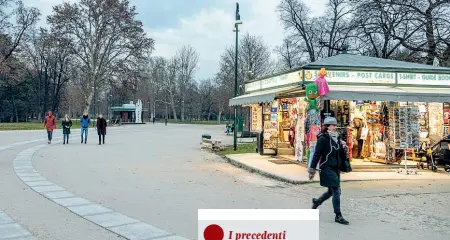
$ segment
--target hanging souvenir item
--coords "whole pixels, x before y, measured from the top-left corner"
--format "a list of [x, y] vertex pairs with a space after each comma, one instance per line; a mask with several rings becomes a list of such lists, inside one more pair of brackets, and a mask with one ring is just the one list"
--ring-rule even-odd
[[309, 167], [311, 157], [312, 157], [317, 139], [317, 136], [320, 131], [320, 112], [318, 106], [318, 100], [319, 94], [317, 85], [313, 83], [306, 85], [306, 97], [305, 101], [309, 103], [307, 110], [306, 121], [305, 119], [306, 146], [308, 147], [307, 152], [307, 157], [308, 165]]
[[323, 96], [329, 93], [330, 91], [326, 80], [325, 77], [327, 74], [325, 68], [321, 68], [321, 69], [318, 73], [318, 77], [316, 78], [315, 83], [317, 85], [318, 89], [319, 96]]
[[296, 129], [295, 150], [295, 157], [297, 161], [302, 162], [303, 160], [304, 145], [305, 137], [305, 114], [306, 102], [302, 101], [297, 101], [298, 105], [298, 111], [297, 109], [298, 116], [296, 124]]

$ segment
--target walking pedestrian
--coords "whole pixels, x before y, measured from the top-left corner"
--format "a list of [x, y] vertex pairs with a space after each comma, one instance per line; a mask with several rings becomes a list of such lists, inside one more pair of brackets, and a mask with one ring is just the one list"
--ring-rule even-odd
[[168, 120], [166, 116], [165, 121], [165, 126], [167, 126]]
[[99, 138], [99, 145], [103, 144], [101, 143], [105, 144], [105, 140], [106, 130], [107, 124], [106, 119], [103, 118], [102, 114], [99, 114], [99, 115], [97, 119], [97, 124], [96, 126]]
[[[83, 143], [87, 144], [88, 130], [91, 120], [91, 119], [86, 111], [80, 119], [81, 133], [81, 143]], [[83, 137], [84, 135], [84, 139], [83, 141]]]
[[348, 161], [347, 154], [345, 150], [346, 146], [345, 142], [341, 140], [339, 134], [336, 130], [337, 120], [333, 117], [329, 117], [324, 120], [324, 126], [318, 137], [317, 143], [310, 167], [308, 170], [310, 180], [312, 180], [316, 172], [317, 165], [319, 165], [320, 177], [320, 185], [329, 189], [321, 197], [312, 199], [312, 208], [317, 209], [323, 202], [332, 197], [332, 201], [335, 215], [335, 222], [346, 225], [350, 224], [342, 215], [340, 208], [340, 196], [341, 192], [340, 183], [340, 173], [342, 169], [347, 172], [351, 170], [345, 170], [346, 165], [345, 161]]
[[155, 124], [155, 117], [153, 117], [152, 120], [153, 124]]
[[69, 144], [69, 136], [71, 131], [70, 130], [72, 126], [72, 122], [70, 118], [69, 118], [67, 114], [66, 114], [62, 122], [63, 134], [63, 144]]
[[56, 128], [56, 119], [52, 113], [53, 112], [49, 111], [44, 121], [44, 128], [47, 130], [48, 144], [51, 144], [53, 134], [53, 130], [57, 129]]

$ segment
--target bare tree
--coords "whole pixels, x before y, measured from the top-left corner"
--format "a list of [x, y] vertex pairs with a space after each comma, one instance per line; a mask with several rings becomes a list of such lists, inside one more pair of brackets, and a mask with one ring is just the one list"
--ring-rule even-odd
[[179, 72], [178, 73], [178, 77], [179, 83], [178, 81], [179, 90], [181, 101], [181, 121], [185, 121], [185, 107], [187, 99], [187, 88], [193, 79], [195, 72], [196, 68], [198, 67], [198, 63], [199, 55], [192, 47], [188, 46], [184, 46], [176, 53], [175, 58], [177, 62]]
[[278, 55], [279, 61], [280, 66], [279, 67], [280, 70], [286, 70], [301, 66], [304, 62], [305, 64], [304, 57], [304, 50], [303, 52], [304, 47], [300, 46], [297, 41], [296, 41], [289, 37], [288, 37], [283, 40], [283, 41], [282, 45], [275, 48], [274, 52]]
[[206, 113], [207, 117], [206, 119], [208, 122], [211, 118], [211, 116], [213, 109], [214, 102], [213, 98], [218, 97], [214, 95], [214, 89], [213, 84], [211, 79], [207, 79], [200, 81], [198, 92], [199, 98], [201, 105], [201, 115], [202, 119]]
[[273, 72], [274, 70], [274, 65], [271, 59], [271, 53], [268, 47], [260, 36], [253, 36], [248, 33], [241, 38], [239, 46], [238, 59], [241, 73], [245, 77], [251, 78], [260, 77]]
[[29, 74], [35, 79], [35, 87], [37, 87], [37, 102], [41, 109], [39, 115], [39, 119], [42, 119], [45, 114], [48, 110], [57, 111], [60, 105], [61, 96], [64, 88], [70, 78], [71, 71], [71, 67], [75, 66], [75, 62], [72, 58], [72, 54], [69, 47], [69, 40], [49, 32], [45, 29], [40, 29], [39, 32], [34, 34], [30, 42], [27, 42], [26, 47], [27, 58], [31, 64], [28, 70]]
[[[8, 63], [8, 59], [16, 52], [26, 35], [28, 30], [39, 20], [40, 12], [35, 8], [26, 8], [21, 0], [14, 1], [8, 0], [1, 0], [0, 3], [0, 72], [8, 72], [13, 67]], [[8, 12], [8, 9], [12, 9], [12, 12]], [[15, 22], [13, 22], [12, 18], [15, 18]]]
[[421, 52], [426, 54], [425, 60], [426, 64], [432, 65], [435, 58], [440, 57], [440, 53], [444, 52], [450, 45], [450, 32], [448, 26], [450, 22], [449, 10], [450, 6], [450, 1], [448, 0], [373, 0], [380, 3], [399, 7], [402, 12], [407, 16], [407, 20], [402, 21], [400, 25], [393, 29], [392, 36], [401, 43], [403, 47], [415, 52]]
[[285, 30], [292, 32], [292, 36], [297, 38], [302, 39], [305, 49], [309, 56], [309, 60], [313, 63], [316, 59], [316, 52], [315, 45], [317, 41], [316, 39], [314, 22], [311, 16], [310, 10], [302, 1], [296, 0], [281, 0], [280, 4], [278, 5], [277, 10], [278, 14], [281, 21], [284, 26]]
[[162, 88], [163, 88], [166, 94], [166, 106], [170, 104], [172, 112], [175, 122], [176, 121], [178, 120], [177, 116], [176, 107], [176, 98], [178, 94], [177, 91], [177, 79], [178, 67], [178, 63], [175, 57], [173, 57], [168, 61], [167, 68], [167, 76], [165, 80], [162, 84]]
[[318, 41], [319, 45], [318, 53], [319, 57], [330, 57], [337, 54], [339, 51], [343, 50], [344, 45], [346, 45], [348, 39], [352, 37], [352, 31], [354, 26], [351, 22], [350, 17], [354, 10], [350, 5], [348, 0], [329, 0], [326, 6], [325, 15], [321, 17], [313, 19], [313, 23], [316, 24], [315, 31], [316, 29], [316, 33], [319, 37]]
[[74, 3], [65, 3], [58, 5], [53, 8], [53, 13], [47, 20], [53, 31], [71, 40], [71, 48], [79, 59], [84, 63], [87, 72], [86, 83], [89, 94], [85, 100], [86, 107], [85, 110], [89, 111], [96, 90], [103, 85], [106, 76], [113, 66], [122, 65], [135, 58], [144, 58], [153, 49], [154, 41], [146, 36], [141, 22], [135, 19], [137, 14], [135, 6], [130, 6], [129, 1], [125, 0], [80, 0], [80, 2]]
[[149, 63], [148, 76], [145, 91], [146, 91], [148, 100], [151, 105], [151, 112], [152, 117], [155, 117], [157, 112], [156, 107], [157, 109], [158, 102], [161, 103], [168, 104], [165, 99], [163, 93], [163, 85], [167, 78], [167, 65], [168, 63], [166, 59], [161, 57], [154, 57], [150, 59]]

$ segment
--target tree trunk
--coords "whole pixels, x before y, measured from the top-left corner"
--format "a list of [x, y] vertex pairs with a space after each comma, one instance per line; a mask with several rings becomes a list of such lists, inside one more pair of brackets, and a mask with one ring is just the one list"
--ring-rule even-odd
[[218, 115], [217, 124], [220, 125], [221, 121], [221, 119], [222, 111], [219, 111]]
[[211, 117], [211, 108], [208, 109], [207, 121], [210, 121]]
[[[153, 101], [153, 116], [152, 117], [156, 118], [156, 101]], [[152, 120], [153, 122], [153, 119]]]
[[12, 92], [12, 96], [13, 110], [17, 124], [19, 121], [19, 116], [17, 107], [14, 95], [14, 92]]
[[182, 100], [181, 105], [181, 121], [185, 121], [185, 105], [184, 100]]
[[437, 55], [436, 49], [437, 45], [435, 41], [434, 32], [432, 8], [431, 7], [426, 10], [426, 25], [425, 23], [426, 31], [426, 36], [428, 48], [427, 57], [427, 63], [428, 65], [432, 65], [434, 60]]
[[44, 94], [43, 101], [42, 116], [45, 116], [47, 111], [48, 111], [48, 107], [49, 93], [49, 80], [47, 68], [46, 67], [44, 78]]
[[92, 101], [94, 96], [93, 97], [94, 93], [91, 89], [85, 103], [86, 105], [84, 109], [84, 113], [85, 112], [89, 113]]
[[175, 104], [173, 100], [173, 97], [171, 100], [171, 104], [174, 120], [176, 121], [178, 120], [176, 110]]
[[166, 103], [165, 106], [165, 119], [168, 119], [168, 107]]

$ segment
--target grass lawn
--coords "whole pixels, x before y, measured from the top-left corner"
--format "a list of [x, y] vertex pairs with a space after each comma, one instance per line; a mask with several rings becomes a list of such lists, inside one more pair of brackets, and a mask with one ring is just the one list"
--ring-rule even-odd
[[234, 154], [239, 154], [252, 153], [256, 153], [256, 149], [257, 147], [256, 143], [247, 143], [245, 144], [238, 144], [237, 147], [237, 151], [234, 151], [234, 150], [233, 146], [226, 147], [223, 151], [218, 152], [218, 155], [222, 156]]
[[[43, 123], [35, 122], [20, 122], [18, 123], [0, 123], [0, 131], [19, 130], [44, 130]], [[73, 125], [72, 124], [72, 129], [79, 129], [80, 127], [79, 121], [72, 121]], [[57, 120], [57, 129], [61, 129], [61, 120]]]

